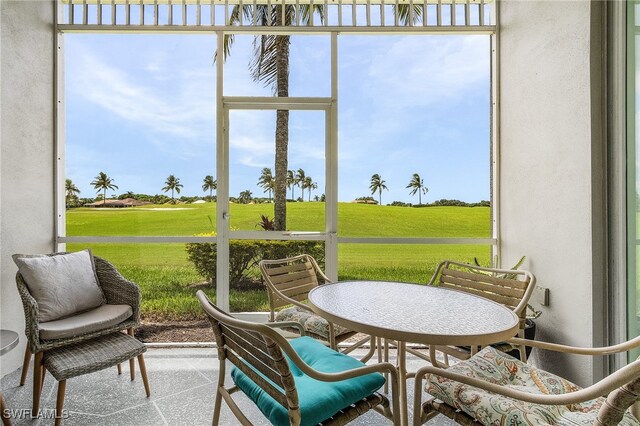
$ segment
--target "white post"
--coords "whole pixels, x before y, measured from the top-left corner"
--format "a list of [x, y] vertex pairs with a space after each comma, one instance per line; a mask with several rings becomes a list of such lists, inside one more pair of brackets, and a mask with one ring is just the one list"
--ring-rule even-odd
[[338, 246], [337, 242], [338, 220], [337, 204], [338, 200], [338, 100], [337, 43], [337, 32], [331, 32], [331, 96], [332, 102], [328, 114], [326, 129], [326, 142], [325, 146], [326, 152], [326, 183], [325, 206], [326, 235], [325, 246], [325, 272], [328, 277], [334, 281], [338, 279]]
[[216, 284], [216, 305], [225, 311], [229, 312], [229, 236], [229, 217], [228, 212], [229, 208], [228, 161], [228, 113], [223, 104], [224, 87], [223, 80], [224, 58], [224, 32], [217, 31], [217, 51], [216, 62], [217, 70], [216, 93], [216, 170], [217, 174], [216, 229], [217, 233], [216, 244], [217, 249]]
[[[55, 86], [54, 90], [55, 102], [55, 139], [54, 143], [55, 167], [54, 189], [55, 205], [54, 212], [55, 210], [54, 251], [66, 251], [66, 243], [58, 243], [58, 237], [66, 237], [66, 204], [65, 181], [66, 177], [65, 168], [65, 151], [66, 143], [65, 120], [65, 86], [64, 82], [65, 78], [64, 73], [64, 34], [56, 30], [55, 75]], [[56, 12], [56, 25], [62, 21], [63, 17], [63, 7], [59, 2], [55, 2]], [[74, 6], [70, 4], [70, 9]]]
[[[497, 255], [502, 258], [500, 236], [500, 130], [499, 73], [499, 40], [498, 31], [490, 36], [491, 43], [490, 47], [491, 87], [491, 167], [492, 178], [491, 181], [492, 186], [491, 190], [493, 195], [491, 202], [492, 235], [496, 242], [492, 249], [492, 260]], [[499, 3], [496, 1], [493, 6], [492, 19], [492, 23], [496, 23], [498, 13], [497, 9]], [[492, 265], [497, 267], [500, 265]]]

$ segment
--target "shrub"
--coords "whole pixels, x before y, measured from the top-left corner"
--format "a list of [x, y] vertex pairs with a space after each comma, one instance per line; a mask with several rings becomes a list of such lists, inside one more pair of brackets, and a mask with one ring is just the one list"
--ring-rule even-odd
[[274, 231], [275, 229], [275, 224], [274, 219], [270, 219], [267, 215], [260, 214], [260, 220], [256, 225], [256, 227], [260, 226], [263, 230], [270, 231]]
[[[294, 256], [300, 254], [308, 254], [314, 257], [322, 267], [324, 263], [324, 243], [316, 241], [274, 241], [252, 240], [235, 240], [230, 242], [229, 273], [230, 284], [234, 288], [253, 288], [254, 281], [249, 276], [257, 272], [258, 261], [265, 259], [276, 259]], [[217, 254], [216, 243], [186, 243], [187, 259], [193, 263], [198, 274], [214, 285], [216, 280]], [[215, 234], [201, 234], [201, 236], [212, 236]]]

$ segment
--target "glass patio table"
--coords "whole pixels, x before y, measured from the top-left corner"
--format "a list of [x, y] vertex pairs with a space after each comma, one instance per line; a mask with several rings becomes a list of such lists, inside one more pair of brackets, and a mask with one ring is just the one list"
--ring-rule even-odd
[[432, 286], [394, 282], [368, 281], [345, 281], [317, 286], [309, 294], [309, 306], [316, 313], [331, 322], [356, 331], [379, 337], [397, 341], [397, 366], [400, 379], [399, 394], [401, 411], [400, 418], [402, 426], [408, 423], [407, 395], [406, 342], [428, 345], [433, 352], [433, 345], [484, 346], [506, 340], [517, 334], [519, 318], [507, 307], [484, 298], [463, 292]]

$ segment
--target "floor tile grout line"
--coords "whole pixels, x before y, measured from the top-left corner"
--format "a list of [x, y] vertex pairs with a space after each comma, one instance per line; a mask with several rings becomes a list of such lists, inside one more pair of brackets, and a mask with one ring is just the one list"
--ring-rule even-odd
[[187, 392], [201, 388], [212, 384], [212, 382], [190, 388], [183, 390], [179, 392], [161, 397], [153, 400], [153, 402], [156, 402], [161, 401], [167, 398], [176, 396], [181, 394]]
[[161, 418], [164, 423], [165, 426], [169, 426], [169, 424], [159, 407], [156, 402], [158, 402], [154, 400], [152, 403], [156, 411], [157, 411]]
[[[191, 368], [197, 372], [202, 376], [210, 383], [214, 383], [214, 381], [212, 380], [203, 373], [200, 369], [193, 365], [187, 360], [184, 361], [191, 367], [189, 368]], [[215, 360], [212, 359], [213, 362], [214, 360], [213, 364], [215, 364]], [[205, 358], [203, 357], [203, 359], [207, 359]]]

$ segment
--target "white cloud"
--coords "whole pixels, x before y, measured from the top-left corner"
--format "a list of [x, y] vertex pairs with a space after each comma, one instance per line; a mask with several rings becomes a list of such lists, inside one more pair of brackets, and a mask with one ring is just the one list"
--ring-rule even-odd
[[[170, 135], [185, 139], [199, 140], [207, 138], [204, 129], [215, 121], [215, 106], [212, 86], [215, 76], [213, 71], [209, 77], [201, 75], [191, 80], [186, 80], [177, 75], [174, 81], [178, 83], [179, 87], [172, 99], [166, 97], [167, 93], [158, 94], [159, 90], [157, 83], [107, 63], [85, 49], [75, 56], [78, 68], [73, 71], [75, 94], [97, 105], [122, 119], [160, 135]], [[153, 73], [161, 72], [160, 63], [149, 63], [146, 68]], [[207, 92], [207, 87], [211, 87], [210, 96], [202, 95]], [[169, 74], [165, 68], [165, 75]]]
[[370, 97], [387, 106], [416, 106], [431, 105], [445, 101], [459, 99], [470, 89], [489, 78], [489, 38], [484, 36], [446, 37], [395, 37], [387, 50], [379, 51], [371, 59], [367, 74], [369, 78], [365, 91]]

